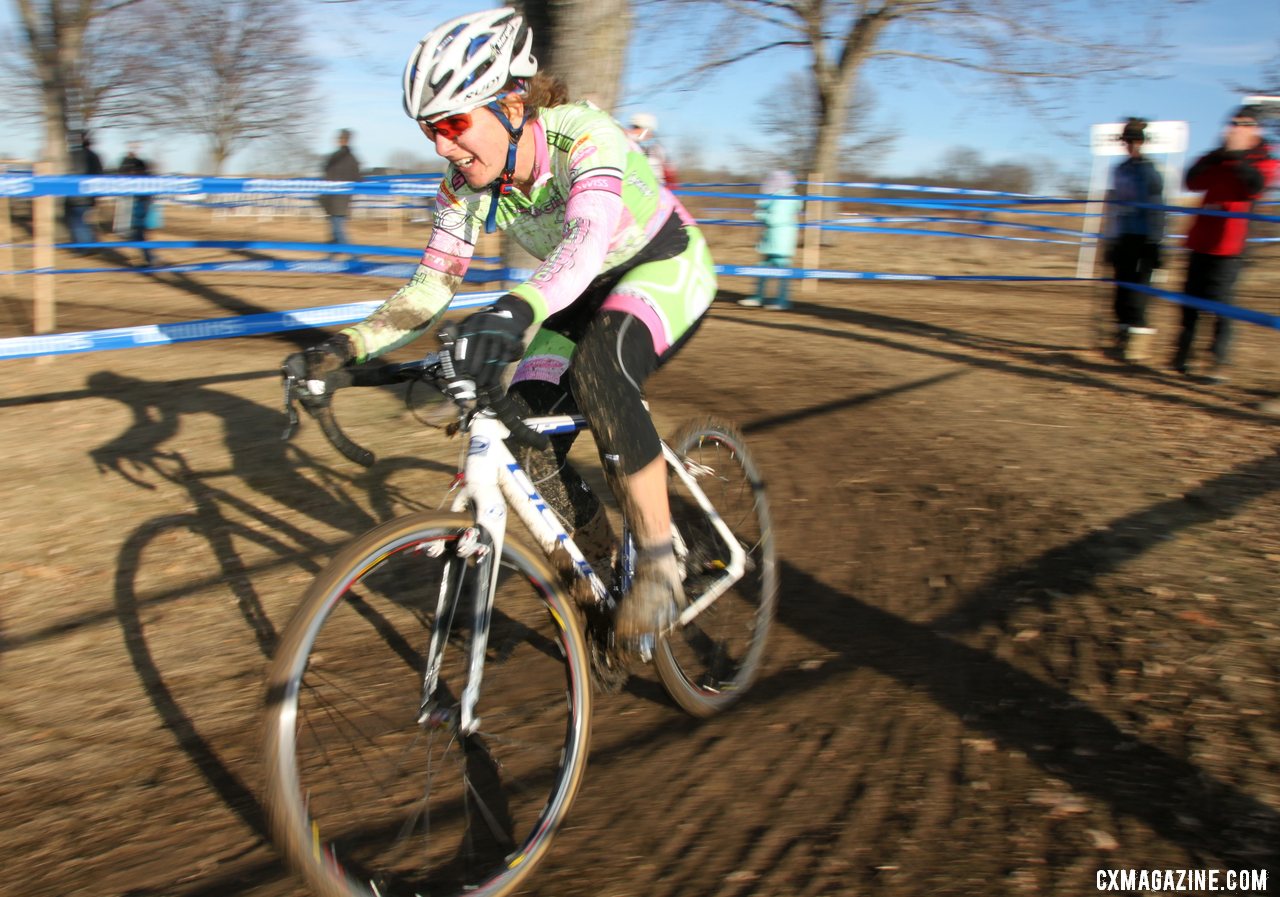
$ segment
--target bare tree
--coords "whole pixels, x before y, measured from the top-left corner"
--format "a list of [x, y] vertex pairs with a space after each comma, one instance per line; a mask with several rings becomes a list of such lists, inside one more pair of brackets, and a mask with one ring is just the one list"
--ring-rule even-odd
[[979, 150], [966, 146], [952, 146], [944, 153], [939, 164], [939, 174], [958, 185], [972, 184], [981, 178], [986, 165]]
[[612, 110], [617, 103], [632, 21], [631, 8], [628, 0], [525, 0], [516, 4], [534, 31], [535, 51], [541, 69], [564, 79], [572, 98], [590, 99], [603, 109]]
[[229, 157], [249, 142], [269, 137], [280, 139], [306, 134], [315, 104], [313, 68], [299, 35], [300, 7], [298, 0], [166, 0], [153, 18], [152, 64], [133, 93], [140, 113], [155, 127], [198, 134], [205, 139], [213, 174], [220, 174]]
[[[534, 52], [541, 70], [558, 76], [566, 83], [571, 97], [590, 99], [603, 109], [613, 109], [618, 99], [632, 21], [631, 0], [507, 0], [507, 4], [519, 10], [534, 32]], [[335, 7], [347, 6], [353, 10], [372, 5], [380, 10], [389, 9], [404, 10], [406, 15], [423, 16], [422, 4], [395, 0], [312, 0], [314, 4]], [[406, 44], [406, 56], [411, 46]]]
[[[795, 172], [797, 164], [794, 146], [810, 146], [816, 144], [821, 123], [817, 98], [810, 79], [794, 71], [785, 78], [780, 88], [767, 94], [758, 104], [759, 114], [753, 121], [752, 133], [759, 132], [774, 138], [767, 147], [749, 146], [744, 149], [756, 168], [784, 168]], [[892, 129], [875, 124], [874, 117], [875, 100], [871, 91], [865, 90], [850, 98], [850, 104], [841, 121], [838, 145], [841, 165], [824, 173], [834, 177], [862, 175], [872, 170], [891, 148], [898, 135]]]
[[387, 158], [387, 168], [395, 172], [418, 174], [423, 173], [439, 173], [443, 171], [446, 163], [439, 156], [427, 156], [416, 152], [405, 150], [394, 150]]
[[[894, 59], [933, 64], [991, 76], [996, 87], [1028, 104], [1051, 102], [1053, 85], [1069, 86], [1083, 79], [1121, 72], [1151, 59], [1158, 50], [1156, 26], [1171, 4], [1156, 6], [1137, 0], [1093, 0], [1069, 5], [1053, 0], [725, 0], [637, 0], [669, 21], [701, 15], [697, 32], [715, 34], [716, 40], [705, 42], [695, 67], [682, 67], [682, 75], [668, 83], [697, 84], [707, 73], [751, 60], [759, 67], [765, 54], [789, 50], [807, 54], [818, 113], [818, 129], [807, 161], [810, 171], [835, 172], [845, 117], [860, 89], [865, 66], [875, 59]], [[1134, 23], [1146, 23], [1151, 34], [1134, 35]], [[1123, 35], [1123, 42], [1104, 39], [1106, 34]]]
[[980, 188], [1004, 192], [1028, 194], [1032, 192], [1035, 186], [1035, 172], [1028, 165], [1012, 162], [997, 162], [985, 167], [976, 185]]
[[93, 95], [88, 88], [93, 74], [85, 56], [87, 37], [92, 27], [110, 14], [134, 5], [137, 0], [20, 0], [15, 0], [21, 23], [24, 67], [13, 70], [13, 74], [35, 88], [44, 129], [42, 158], [53, 163], [55, 171], [66, 171], [69, 164], [69, 132], [87, 127], [91, 122]]
[[1266, 130], [1269, 139], [1274, 143], [1280, 141], [1280, 54], [1278, 54], [1263, 66], [1263, 72], [1259, 83], [1249, 86], [1235, 86], [1241, 93], [1253, 96], [1262, 96], [1268, 98], [1263, 104], [1264, 114], [1261, 123]]
[[[534, 34], [534, 52], [539, 61], [539, 70], [555, 75], [565, 82], [572, 99], [589, 99], [602, 109], [612, 110], [618, 97], [631, 21], [630, 0], [524, 0], [513, 4], [521, 11]], [[511, 269], [536, 267], [535, 259], [512, 238], [503, 239], [503, 262]]]
[[68, 133], [109, 122], [132, 121], [165, 130], [203, 135], [215, 173], [219, 173], [229, 156], [248, 141], [264, 137], [299, 134], [306, 128], [312, 104], [312, 67], [299, 38], [299, 0], [44, 0], [15, 0], [22, 20], [24, 59], [5, 73], [10, 86], [26, 87], [39, 97], [39, 114], [44, 124], [43, 156], [64, 172], [69, 162]]

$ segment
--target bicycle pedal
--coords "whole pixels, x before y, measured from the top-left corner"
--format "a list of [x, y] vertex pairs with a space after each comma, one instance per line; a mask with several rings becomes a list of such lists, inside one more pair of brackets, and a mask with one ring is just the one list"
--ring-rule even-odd
[[656, 649], [656, 636], [651, 634], [642, 636], [634, 641], [632, 649], [644, 664], [652, 662]]

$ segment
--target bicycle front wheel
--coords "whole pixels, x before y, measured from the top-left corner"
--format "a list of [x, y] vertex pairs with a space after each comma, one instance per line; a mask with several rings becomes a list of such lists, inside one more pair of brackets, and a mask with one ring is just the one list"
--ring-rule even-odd
[[[511, 893], [544, 855], [580, 784], [588, 755], [591, 686], [584, 640], [569, 601], [545, 562], [516, 541], [505, 544], [487, 641], [475, 732], [462, 732], [459, 712], [478, 622], [471, 606], [471, 584], [479, 568], [460, 542], [471, 521], [460, 515], [420, 514], [385, 523], [344, 549], [315, 581], [286, 631], [269, 673], [265, 739], [268, 811], [277, 847], [321, 897], [466, 894], [494, 897]], [[423, 686], [429, 646], [436, 631], [444, 641], [438, 684], [429, 695]], [[458, 595], [453, 616], [439, 610], [441, 596]]]
[[[697, 716], [710, 716], [735, 702], [755, 680], [776, 608], [778, 576], [771, 522], [762, 479], [738, 429], [722, 421], [709, 419], [686, 425], [669, 443], [747, 556], [744, 576], [687, 624], [659, 640], [654, 658], [658, 676], [671, 697], [686, 711]], [[708, 584], [723, 576], [729, 559], [728, 542], [677, 476], [669, 476], [669, 491], [672, 519], [685, 576], [685, 593], [695, 599], [706, 591]]]

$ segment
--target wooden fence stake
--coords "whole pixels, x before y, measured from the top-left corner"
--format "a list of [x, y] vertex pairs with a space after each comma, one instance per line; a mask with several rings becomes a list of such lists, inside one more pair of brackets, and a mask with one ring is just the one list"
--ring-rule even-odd
[[[55, 277], [52, 272], [55, 267], [54, 245], [56, 241], [55, 197], [51, 195], [40, 195], [33, 198], [33, 268], [51, 273], [39, 273], [32, 275], [34, 279], [33, 330], [36, 334], [53, 332], [56, 326]], [[37, 162], [33, 168], [36, 175], [53, 174], [53, 165], [48, 162]]]
[[6, 271], [5, 277], [7, 292], [16, 295], [16, 276], [13, 272], [15, 267], [14, 253], [12, 248], [13, 232], [11, 221], [11, 206], [8, 197], [0, 197], [0, 266]]
[[[808, 269], [815, 269], [819, 267], [819, 252], [821, 240], [821, 228], [816, 224], [821, 220], [822, 204], [816, 201], [806, 201], [804, 207], [804, 219], [806, 226], [803, 230], [802, 255], [802, 266]], [[804, 294], [811, 294], [817, 291], [817, 279], [805, 277], [799, 287]], [[809, 175], [806, 192], [810, 193], [824, 180], [820, 173], [814, 172]]]

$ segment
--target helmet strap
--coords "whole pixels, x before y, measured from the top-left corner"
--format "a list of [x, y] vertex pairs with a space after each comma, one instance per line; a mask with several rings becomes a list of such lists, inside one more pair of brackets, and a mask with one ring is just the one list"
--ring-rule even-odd
[[509, 137], [509, 143], [506, 164], [501, 174], [494, 182], [491, 202], [485, 225], [485, 234], [495, 233], [498, 202], [500, 197], [511, 193], [514, 188], [514, 172], [519, 142], [528, 119], [527, 111], [522, 112], [520, 123], [514, 126], [496, 98], [484, 106], [492, 111], [507, 130]]

